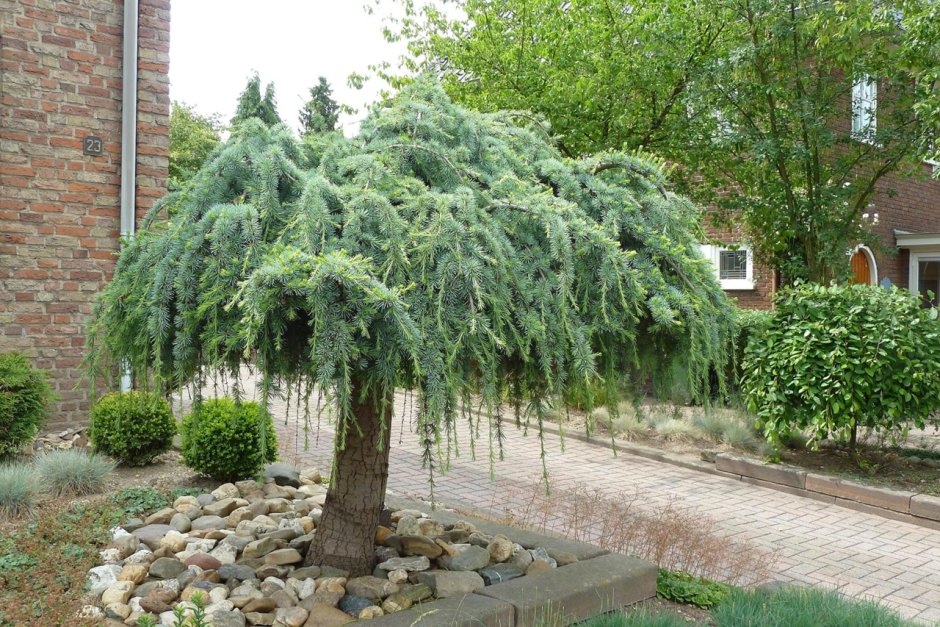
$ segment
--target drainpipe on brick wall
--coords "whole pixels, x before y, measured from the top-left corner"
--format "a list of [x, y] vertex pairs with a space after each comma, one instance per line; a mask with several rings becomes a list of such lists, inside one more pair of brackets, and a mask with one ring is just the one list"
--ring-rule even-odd
[[[120, 231], [122, 237], [134, 238], [136, 219], [136, 146], [137, 112], [138, 20], [138, 0], [124, 0], [123, 31], [122, 123], [120, 210]], [[129, 363], [125, 361], [120, 381], [120, 389], [125, 392], [132, 388], [132, 377]]]

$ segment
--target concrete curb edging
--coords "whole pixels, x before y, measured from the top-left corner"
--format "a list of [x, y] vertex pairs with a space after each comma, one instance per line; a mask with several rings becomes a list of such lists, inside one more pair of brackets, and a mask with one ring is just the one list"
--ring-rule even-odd
[[[652, 447], [616, 442], [614, 450], [688, 469], [734, 479], [799, 496], [933, 529], [940, 530], [940, 497], [868, 486], [836, 477], [813, 473], [793, 466], [764, 464], [760, 461], [728, 453], [719, 453], [714, 463], [698, 460], [685, 455], [666, 452]], [[595, 436], [589, 437], [582, 433], [565, 431], [564, 437], [611, 449], [610, 439]], [[543, 425], [544, 430], [560, 436], [558, 427]], [[504, 423], [515, 424], [511, 419], [503, 418]]]
[[443, 626], [527, 627], [541, 624], [549, 618], [552, 624], [570, 624], [592, 616], [608, 612], [655, 596], [658, 568], [653, 564], [641, 559], [610, 553], [596, 546], [509, 527], [467, 515], [459, 515], [447, 510], [433, 510], [424, 503], [389, 495], [385, 504], [398, 509], [412, 509], [424, 512], [433, 519], [445, 524], [470, 519], [480, 529], [487, 533], [511, 533], [512, 540], [523, 545], [542, 546], [552, 555], [559, 554], [577, 557], [578, 561], [546, 572], [492, 585], [459, 598], [442, 599], [370, 620], [368, 624], [380, 627]]

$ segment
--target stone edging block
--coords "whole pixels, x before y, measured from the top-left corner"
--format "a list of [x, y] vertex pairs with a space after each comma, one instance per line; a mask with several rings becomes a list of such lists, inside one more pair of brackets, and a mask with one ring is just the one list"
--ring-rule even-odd
[[547, 624], [570, 624], [603, 613], [609, 612], [654, 596], [656, 592], [657, 568], [644, 560], [616, 554], [609, 554], [537, 574], [484, 588], [473, 594], [500, 600], [515, 606], [515, 627], [525, 627]]
[[807, 472], [799, 468], [780, 465], [769, 465], [747, 458], [724, 453], [716, 455], [716, 470], [742, 476], [750, 477], [771, 483], [778, 484], [795, 488], [804, 489], [805, 485]]
[[510, 603], [476, 594], [468, 594], [461, 597], [448, 598], [418, 605], [408, 610], [385, 615], [366, 621], [370, 626], [381, 627], [430, 627], [466, 625], [476, 627], [514, 627], [515, 607]]
[[940, 497], [921, 494], [917, 494], [912, 497], [910, 503], [910, 513], [915, 516], [925, 518], [936, 521], [940, 521]]
[[902, 513], [909, 513], [911, 509], [911, 500], [917, 493], [892, 490], [868, 486], [834, 477], [811, 473], [806, 476], [806, 489], [812, 491], [843, 499], [850, 500]]

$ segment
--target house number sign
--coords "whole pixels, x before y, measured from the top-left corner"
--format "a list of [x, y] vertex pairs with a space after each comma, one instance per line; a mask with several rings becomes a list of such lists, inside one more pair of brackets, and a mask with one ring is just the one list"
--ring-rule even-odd
[[99, 136], [88, 135], [83, 138], [83, 154], [86, 155], [98, 156], [103, 154], [103, 141]]

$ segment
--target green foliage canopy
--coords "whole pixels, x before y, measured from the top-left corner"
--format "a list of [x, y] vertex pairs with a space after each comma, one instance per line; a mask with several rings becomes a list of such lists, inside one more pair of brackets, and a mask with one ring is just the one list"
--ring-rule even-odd
[[301, 134], [335, 131], [341, 106], [332, 98], [332, 89], [325, 77], [320, 76], [317, 84], [309, 89], [309, 100], [302, 107], [299, 116], [301, 127]]
[[0, 459], [15, 454], [19, 447], [31, 441], [45, 420], [48, 405], [53, 400], [54, 396], [44, 371], [34, 368], [26, 357], [17, 353], [0, 354]]
[[216, 117], [199, 115], [191, 106], [173, 101], [169, 124], [169, 175], [168, 186], [171, 191], [179, 190], [187, 180], [193, 177], [220, 142], [221, 125]]
[[260, 119], [264, 124], [271, 126], [283, 123], [277, 111], [274, 85], [271, 81], [266, 85], [264, 94], [261, 93], [261, 79], [256, 71], [251, 77], [239, 97], [235, 114], [231, 121], [231, 127], [253, 118]]
[[[275, 386], [294, 386], [305, 400], [315, 386], [335, 401], [339, 447], [356, 420], [350, 411], [352, 390], [385, 399], [398, 387], [415, 390], [429, 457], [463, 410], [482, 409], [499, 443], [501, 403], [508, 398], [541, 420], [549, 397], [579, 387], [587, 389], [601, 377], [613, 388], [622, 372], [639, 384], [654, 367], [685, 358], [694, 390], [703, 392], [711, 369], [722, 371], [733, 326], [730, 306], [698, 248], [697, 209], [668, 190], [661, 169], [649, 161], [613, 151], [573, 161], [562, 156], [537, 125], [519, 126], [512, 113], [476, 114], [453, 104], [436, 83], [422, 79], [373, 111], [354, 140], [333, 133], [323, 142], [299, 144], [286, 128], [249, 121], [240, 126], [184, 191], [156, 205], [133, 241], [125, 242], [114, 279], [100, 295], [89, 337], [92, 372], [126, 361], [158, 385], [183, 386], [212, 368], [233, 373], [245, 362], [261, 371], [265, 395]], [[165, 205], [179, 207], [168, 223], [160, 219]]]
[[937, 423], [940, 399], [940, 325], [936, 309], [923, 308], [919, 297], [904, 289], [862, 285], [839, 285], [828, 287], [806, 284], [779, 292], [773, 314], [761, 334], [752, 336], [746, 348], [742, 385], [750, 410], [756, 413], [770, 442], [778, 442], [793, 431], [808, 431], [812, 442], [831, 436], [854, 444], [858, 426], [897, 434], [912, 425], [922, 429], [927, 422]]
[[232, 481], [260, 476], [264, 464], [277, 459], [277, 440], [271, 415], [255, 402], [237, 402], [227, 398], [216, 398], [198, 403], [190, 414], [183, 420], [180, 431], [182, 438], [181, 454], [186, 465], [196, 471], [224, 481]]

